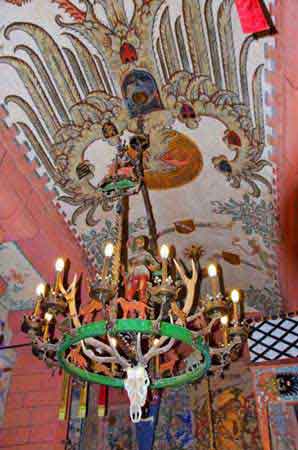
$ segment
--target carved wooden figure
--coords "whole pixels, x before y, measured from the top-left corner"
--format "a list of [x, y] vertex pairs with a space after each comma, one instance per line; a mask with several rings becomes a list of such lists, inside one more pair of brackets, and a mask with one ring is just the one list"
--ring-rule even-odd
[[124, 298], [118, 298], [116, 303], [120, 304], [123, 314], [123, 318], [125, 319], [129, 316], [130, 316], [134, 313], [138, 313], [139, 318], [142, 319], [146, 319], [146, 310], [150, 310], [151, 308], [141, 301], [129, 301]]
[[173, 352], [170, 359], [161, 363], [160, 364], [160, 369], [159, 367], [160, 375], [162, 376], [167, 372], [168, 372], [172, 375], [173, 375], [174, 369], [176, 364], [179, 359], [179, 358], [177, 354]]
[[158, 262], [146, 248], [146, 240], [145, 236], [138, 236], [133, 239], [130, 248], [130, 252], [128, 264], [128, 279], [125, 278], [126, 288], [126, 296], [128, 300], [133, 300], [138, 293], [138, 299], [143, 302], [147, 302], [147, 298], [146, 294], [148, 282], [150, 279], [152, 271], [159, 270], [160, 266]]

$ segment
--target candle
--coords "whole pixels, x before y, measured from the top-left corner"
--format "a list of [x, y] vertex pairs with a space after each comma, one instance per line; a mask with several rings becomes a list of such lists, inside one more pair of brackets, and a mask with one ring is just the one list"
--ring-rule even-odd
[[220, 320], [222, 326], [223, 332], [223, 345], [226, 346], [228, 345], [228, 327], [229, 319], [227, 315], [226, 316], [222, 316]]
[[53, 318], [53, 314], [48, 312], [47, 312], [44, 317], [46, 322], [44, 330], [43, 338], [46, 342], [48, 340], [49, 336], [49, 328], [50, 322], [51, 322]]
[[232, 301], [233, 305], [233, 322], [237, 323], [239, 318], [238, 310], [238, 306], [240, 299], [240, 293], [237, 289], [233, 289], [231, 292], [230, 297]]
[[59, 420], [64, 421], [67, 419], [68, 414], [71, 386], [71, 379], [70, 375], [65, 372], [64, 371], [63, 383], [62, 387], [61, 400], [58, 415]]
[[168, 262], [167, 260], [169, 256], [169, 247], [165, 244], [161, 246], [160, 251], [160, 255], [162, 259], [162, 283], [165, 284], [168, 276]]
[[210, 279], [210, 280], [212, 295], [215, 298], [219, 292], [218, 282], [217, 269], [216, 265], [214, 264], [210, 264], [208, 267], [208, 275]]
[[38, 297], [36, 302], [33, 314], [34, 316], [38, 316], [40, 313], [40, 311], [41, 303], [45, 294], [45, 285], [41, 283], [41, 284], [38, 285], [36, 289], [36, 293]]
[[63, 258], [58, 258], [55, 264], [56, 274], [55, 291], [58, 292], [60, 291], [60, 287], [62, 284], [62, 273], [64, 269], [65, 264]]
[[109, 264], [110, 259], [112, 256], [114, 251], [114, 247], [112, 243], [108, 243], [105, 247], [104, 253], [105, 255], [103, 267], [102, 272], [102, 280], [104, 281], [106, 278], [108, 274]]

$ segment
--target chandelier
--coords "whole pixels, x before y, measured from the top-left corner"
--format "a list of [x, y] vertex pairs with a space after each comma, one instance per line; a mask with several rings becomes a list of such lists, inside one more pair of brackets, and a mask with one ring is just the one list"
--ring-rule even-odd
[[[98, 186], [98, 192], [102, 196], [104, 209], [113, 211], [117, 238], [105, 243], [103, 267], [90, 284], [89, 302], [78, 306], [78, 281], [76, 275], [70, 285], [65, 282], [65, 261], [60, 257], [56, 262], [56, 280], [53, 286], [40, 284], [36, 289], [37, 299], [33, 313], [24, 317], [21, 329], [31, 337], [33, 354], [44, 361], [50, 367], [60, 367], [67, 373], [84, 381], [126, 389], [130, 402], [130, 417], [133, 422], [140, 422], [149, 390], [180, 386], [198, 380], [211, 373], [221, 373], [234, 361], [239, 358], [243, 345], [248, 335], [248, 326], [244, 318], [243, 294], [234, 288], [229, 294], [224, 289], [222, 268], [215, 260], [206, 267], [200, 267], [199, 262], [193, 259], [189, 269], [174, 257], [174, 247], [163, 244], [158, 248], [156, 228], [149, 195], [144, 178], [143, 155], [149, 146], [148, 136], [141, 132], [131, 138], [129, 146], [124, 143], [119, 144], [108, 174]], [[147, 216], [149, 236], [128, 237], [129, 197], [142, 194]], [[203, 281], [208, 287], [204, 294], [199, 292]]]

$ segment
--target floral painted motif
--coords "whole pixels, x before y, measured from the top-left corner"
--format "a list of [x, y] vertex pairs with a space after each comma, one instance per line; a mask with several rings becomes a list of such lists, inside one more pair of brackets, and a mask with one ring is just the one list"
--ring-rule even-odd
[[201, 257], [205, 255], [205, 250], [203, 246], [199, 244], [194, 244], [189, 247], [188, 247], [184, 250], [184, 254], [187, 258], [192, 259], [196, 260], [194, 261], [199, 261]]
[[[103, 265], [104, 253], [104, 246], [107, 241], [115, 241], [117, 234], [117, 227], [112, 221], [107, 219], [104, 223], [99, 232], [94, 229], [89, 230], [82, 234], [82, 238], [84, 245], [90, 254], [94, 257], [95, 263], [99, 266]], [[141, 231], [141, 232], [147, 229], [147, 221], [145, 217], [139, 217], [136, 221], [129, 224], [129, 235], [132, 235]]]
[[18, 271], [13, 268], [11, 268], [8, 272], [8, 273], [3, 276], [3, 280], [5, 281], [7, 285], [11, 285], [11, 291], [16, 293], [17, 292], [21, 291], [24, 287], [25, 282], [26, 278], [30, 275], [29, 271], [22, 272], [24, 273]]
[[271, 282], [267, 282], [262, 289], [256, 288], [251, 284], [245, 292], [245, 300], [247, 305], [261, 312], [266, 314], [270, 314], [274, 315], [280, 313], [282, 301], [279, 291], [276, 285], [272, 284]]
[[41, 282], [42, 280], [40, 276], [32, 266], [15, 243], [6, 243], [4, 244], [0, 244], [0, 305], [7, 310], [23, 310], [32, 308], [34, 304], [35, 286]]
[[213, 212], [217, 214], [227, 215], [231, 216], [233, 222], [242, 222], [242, 230], [248, 235], [257, 234], [261, 236], [267, 248], [276, 243], [277, 227], [277, 219], [274, 210], [274, 206], [272, 202], [266, 202], [265, 200], [253, 198], [246, 194], [243, 197], [243, 201], [237, 201], [231, 198], [228, 202], [212, 201], [213, 208]]

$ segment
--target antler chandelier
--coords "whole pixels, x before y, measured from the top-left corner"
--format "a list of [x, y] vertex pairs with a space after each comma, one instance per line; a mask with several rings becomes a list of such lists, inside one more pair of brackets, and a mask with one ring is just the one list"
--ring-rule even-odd
[[[225, 293], [221, 267], [212, 261], [207, 268], [201, 268], [193, 259], [189, 275], [184, 266], [173, 257], [173, 248], [163, 244], [158, 250], [155, 225], [148, 191], [144, 182], [143, 169], [143, 153], [149, 146], [149, 138], [142, 132], [131, 139], [130, 143], [137, 155], [131, 156], [125, 143], [119, 145], [116, 156], [107, 175], [98, 187], [104, 198], [104, 209], [113, 211], [117, 228], [117, 237], [114, 242], [106, 242], [104, 263], [101, 271], [90, 285], [89, 302], [77, 308], [77, 276], [68, 287], [64, 282], [64, 261], [60, 257], [56, 263], [56, 281], [54, 286], [38, 285], [37, 290], [37, 299], [33, 314], [25, 316], [21, 329], [31, 337], [33, 354], [42, 359], [51, 367], [61, 367], [68, 373], [85, 381], [126, 389], [130, 402], [130, 414], [132, 422], [139, 422], [142, 417], [142, 409], [146, 403], [148, 388], [157, 389], [177, 386], [198, 380], [211, 371], [221, 373], [233, 361], [239, 357], [244, 342], [247, 338], [248, 328], [244, 318], [243, 298], [240, 291], [234, 289], [230, 294]], [[127, 231], [129, 196], [143, 194], [150, 236], [138, 236], [129, 239]], [[200, 284], [203, 279], [207, 280], [210, 292], [200, 296]]]

